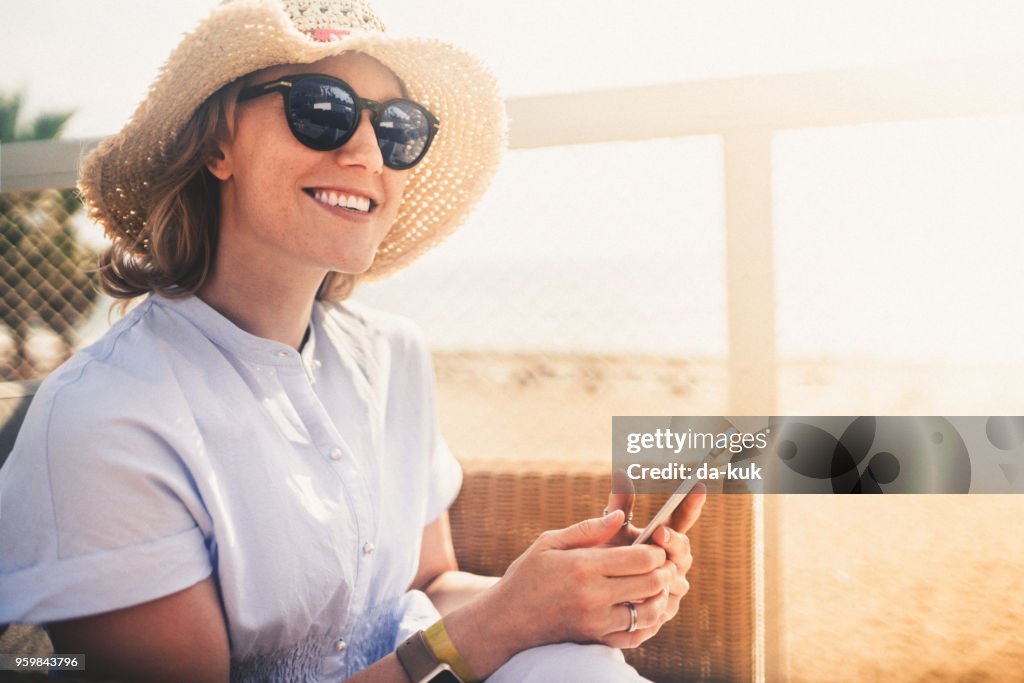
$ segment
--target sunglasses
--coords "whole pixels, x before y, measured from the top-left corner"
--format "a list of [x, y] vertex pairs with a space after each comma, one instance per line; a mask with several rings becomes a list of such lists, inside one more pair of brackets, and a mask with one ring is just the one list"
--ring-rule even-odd
[[439, 126], [439, 120], [420, 104], [406, 99], [398, 98], [380, 102], [359, 97], [350, 85], [339, 79], [320, 74], [300, 74], [245, 88], [240, 92], [237, 101], [241, 103], [274, 92], [280, 92], [284, 96], [285, 114], [290, 130], [298, 141], [314, 150], [325, 151], [337, 149], [346, 143], [356, 131], [364, 110], [370, 111], [373, 128], [386, 166], [398, 170], [410, 169], [421, 160], [429, 148]]

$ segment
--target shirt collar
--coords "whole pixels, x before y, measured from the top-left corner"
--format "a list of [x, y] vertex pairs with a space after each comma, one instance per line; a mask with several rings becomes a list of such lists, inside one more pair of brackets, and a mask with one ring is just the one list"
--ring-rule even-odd
[[297, 366], [300, 360], [307, 366], [312, 362], [316, 341], [313, 320], [315, 316], [311, 315], [309, 338], [304, 346], [301, 354], [295, 349], [286, 344], [254, 335], [243, 330], [211, 306], [195, 295], [171, 298], [154, 293], [149, 298], [154, 304], [185, 318], [213, 343], [236, 356], [255, 363], [280, 366]]

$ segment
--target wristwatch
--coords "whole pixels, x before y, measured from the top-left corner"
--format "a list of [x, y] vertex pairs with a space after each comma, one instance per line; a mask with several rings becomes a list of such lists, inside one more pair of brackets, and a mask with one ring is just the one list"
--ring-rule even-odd
[[402, 667], [412, 683], [466, 683], [457, 675], [449, 664], [438, 659], [428, 644], [425, 632], [421, 630], [411, 636], [398, 646], [396, 654]]

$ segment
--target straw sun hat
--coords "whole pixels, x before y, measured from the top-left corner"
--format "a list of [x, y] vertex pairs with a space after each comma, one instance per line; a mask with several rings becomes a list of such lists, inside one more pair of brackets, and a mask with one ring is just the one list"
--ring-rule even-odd
[[110, 238], [133, 241], [145, 236], [147, 209], [152, 203], [149, 180], [159, 176], [174, 153], [178, 134], [199, 105], [219, 88], [247, 74], [273, 65], [309, 63], [350, 50], [366, 53], [390, 68], [405, 84], [409, 97], [425, 106], [441, 120], [440, 129], [423, 161], [412, 170], [395, 224], [380, 246], [375, 262], [364, 277], [375, 278], [391, 273], [410, 263], [459, 227], [482, 195], [497, 168], [505, 137], [504, 110], [494, 78], [476, 57], [435, 39], [391, 37], [366, 0], [224, 0], [173, 52], [142, 103], [120, 133], [104, 141], [83, 162], [81, 189], [94, 219], [104, 225]]

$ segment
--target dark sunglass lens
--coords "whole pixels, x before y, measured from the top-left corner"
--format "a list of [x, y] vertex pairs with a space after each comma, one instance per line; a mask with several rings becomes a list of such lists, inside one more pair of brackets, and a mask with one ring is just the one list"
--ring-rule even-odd
[[290, 90], [288, 113], [290, 126], [297, 137], [305, 144], [316, 149], [325, 150], [337, 148], [349, 138], [355, 129], [356, 111], [356, 103], [351, 92], [337, 83], [318, 78], [311, 78], [298, 81]]
[[418, 162], [425, 153], [430, 139], [430, 123], [426, 111], [420, 106], [412, 102], [398, 101], [390, 103], [381, 113], [377, 126], [378, 141], [385, 164], [391, 168], [402, 169], [410, 167]]

